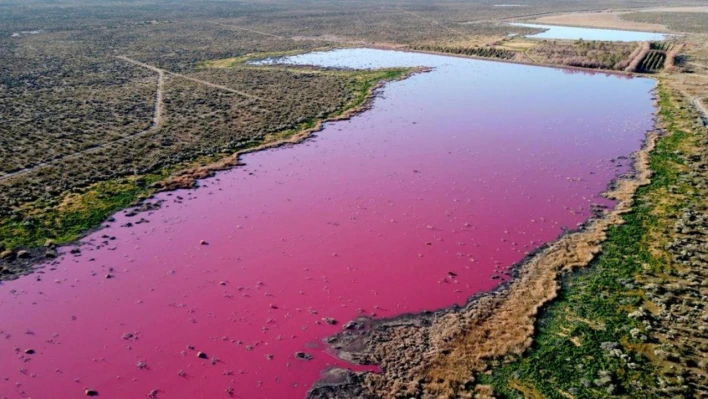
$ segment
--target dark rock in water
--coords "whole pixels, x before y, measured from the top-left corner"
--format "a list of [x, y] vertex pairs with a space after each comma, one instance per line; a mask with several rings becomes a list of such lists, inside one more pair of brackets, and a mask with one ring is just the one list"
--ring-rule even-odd
[[80, 254], [81, 252], [80, 248], [75, 248], [77, 247], [73, 248], [70, 251], [71, 254]]
[[310, 360], [314, 357], [313, 356], [304, 352], [295, 352], [294, 357], [298, 359], [306, 360]]
[[33, 349], [30, 348], [25, 350], [25, 354], [31, 355], [36, 353], [34, 349]]
[[198, 352], [197, 355], [198, 358], [203, 359], [207, 359], [208, 357], [206, 353], [202, 352]]
[[346, 330], [360, 330], [365, 328], [366, 327], [365, 323], [364, 323], [360, 321], [355, 321], [353, 320], [346, 323], [341, 327]]
[[307, 394], [307, 399], [375, 399], [375, 397], [365, 392], [362, 387], [364, 386], [361, 375], [348, 370], [337, 368], [333, 368], [323, 373], [320, 379], [310, 390]]
[[56, 250], [50, 249], [45, 252], [45, 257], [48, 258], [56, 258], [57, 256], [57, 252], [55, 251]]
[[88, 396], [93, 397], [98, 396], [98, 392], [96, 390], [90, 389], [86, 389], [85, 391], [85, 395]]
[[328, 318], [323, 318], [323, 322], [324, 321], [328, 324], [332, 325], [336, 325], [338, 322], [333, 318], [332, 318], [326, 317]]
[[161, 202], [157, 202], [153, 203], [149, 202], [146, 202], [140, 206], [139, 211], [142, 212], [151, 211], [156, 210], [161, 208]]

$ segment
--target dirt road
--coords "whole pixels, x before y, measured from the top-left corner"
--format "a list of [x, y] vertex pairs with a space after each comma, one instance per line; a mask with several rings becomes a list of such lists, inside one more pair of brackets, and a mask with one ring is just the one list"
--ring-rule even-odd
[[178, 77], [198, 83], [214, 88], [230, 92], [245, 97], [255, 99], [262, 101], [272, 101], [251, 94], [236, 90], [231, 88], [195, 78], [174, 72], [172, 72], [149, 65], [125, 56], [118, 56], [117, 58], [154, 71], [160, 73], [167, 74]]

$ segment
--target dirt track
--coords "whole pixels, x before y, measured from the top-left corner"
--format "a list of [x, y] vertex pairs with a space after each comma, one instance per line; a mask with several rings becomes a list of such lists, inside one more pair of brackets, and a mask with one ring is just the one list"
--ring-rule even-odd
[[175, 76], [198, 83], [214, 88], [230, 92], [241, 96], [250, 98], [262, 101], [271, 101], [266, 99], [247, 93], [233, 89], [228, 87], [205, 81], [174, 72], [172, 72], [149, 65], [130, 58], [125, 56], [118, 56], [117, 58], [154, 71], [160, 73], [168, 74], [174, 76]]
[[247, 28], [240, 27], [228, 24], [220, 23], [216, 22], [212, 22], [213, 24], [231, 29], [245, 31], [262, 35], [281, 39], [286, 39], [286, 37], [261, 31]]

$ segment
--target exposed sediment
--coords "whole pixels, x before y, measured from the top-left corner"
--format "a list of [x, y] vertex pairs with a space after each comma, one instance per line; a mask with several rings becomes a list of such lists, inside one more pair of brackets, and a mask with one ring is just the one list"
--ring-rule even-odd
[[353, 373], [340, 370], [329, 370], [308, 394], [308, 398], [443, 398], [472, 397], [465, 389], [474, 374], [485, 370], [489, 359], [521, 354], [531, 345], [536, 317], [540, 308], [558, 295], [560, 275], [575, 268], [586, 266], [600, 250], [608, 227], [622, 223], [622, 214], [632, 209], [634, 194], [639, 187], [650, 182], [649, 154], [655, 146], [658, 134], [652, 131], [647, 137], [642, 149], [634, 154], [634, 175], [617, 179], [606, 196], [617, 201], [614, 209], [588, 221], [578, 231], [566, 233], [556, 241], [541, 248], [511, 269], [512, 279], [492, 292], [472, 297], [465, 306], [383, 320], [359, 319], [344, 332], [329, 338], [328, 342], [341, 358], [357, 363], [380, 365], [381, 373]]

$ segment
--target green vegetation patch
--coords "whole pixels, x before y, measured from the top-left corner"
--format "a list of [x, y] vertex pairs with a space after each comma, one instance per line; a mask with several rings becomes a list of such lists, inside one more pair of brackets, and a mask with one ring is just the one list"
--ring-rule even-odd
[[49, 206], [40, 201], [25, 206], [22, 211], [16, 213], [12, 216], [0, 221], [0, 245], [6, 248], [33, 247], [43, 245], [48, 238], [59, 244], [73, 241], [80, 237], [86, 231], [97, 226], [115, 212], [132, 205], [140, 198], [144, 198], [153, 191], [148, 186], [163, 177], [159, 175], [147, 175], [137, 178], [127, 178], [99, 183], [79, 193], [65, 194], [64, 201], [58, 206]]

